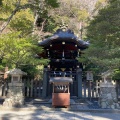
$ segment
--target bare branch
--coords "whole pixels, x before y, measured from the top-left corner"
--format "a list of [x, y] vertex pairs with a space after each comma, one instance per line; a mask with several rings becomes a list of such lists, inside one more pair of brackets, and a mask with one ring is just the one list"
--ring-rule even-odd
[[18, 11], [21, 9], [25, 9], [29, 6], [27, 4], [22, 6], [20, 6], [20, 4], [21, 0], [18, 0], [17, 4], [16, 2], [16, 7], [12, 12], [7, 21], [8, 22], [3, 23], [3, 24], [0, 30], [0, 34], [3, 32], [12, 19], [13, 17], [17, 12]]
[[43, 22], [42, 23], [41, 30], [40, 31], [40, 35], [43, 30], [46, 20], [45, 18]]
[[10, 22], [11, 20], [18, 10], [18, 6], [12, 13], [8, 19], [7, 22], [3, 23], [3, 24], [0, 30], [0, 34], [1, 34]]

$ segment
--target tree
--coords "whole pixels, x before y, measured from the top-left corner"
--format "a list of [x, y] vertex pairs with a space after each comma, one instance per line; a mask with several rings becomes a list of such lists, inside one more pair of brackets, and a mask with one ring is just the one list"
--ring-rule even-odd
[[[37, 67], [37, 65], [46, 64], [47, 64], [49, 60], [45, 59], [37, 59], [34, 57], [36, 53], [41, 53], [42, 49], [41, 47], [38, 47], [37, 42], [41, 39], [37, 37], [32, 34], [34, 25], [34, 15], [36, 12], [40, 15], [42, 16], [44, 10], [44, 13], [46, 9], [48, 10], [54, 8], [57, 4], [56, 0], [42, 0], [42, 2], [39, 1], [41, 0], [28, 0], [30, 1], [26, 0], [2, 0], [0, 8], [0, 15], [1, 13], [0, 20], [0, 24], [1, 28], [0, 33], [1, 31], [0, 38], [0, 67], [2, 68], [6, 66], [6, 65], [10, 68], [17, 67], [26, 66], [32, 66]], [[47, 11], [45, 14], [46, 18], [47, 16]], [[44, 5], [42, 7], [42, 9], [40, 5]]]
[[91, 44], [89, 48], [86, 52], [86, 55], [90, 58], [88, 59], [95, 63], [108, 69], [118, 68], [120, 64], [120, 47], [119, 49], [120, 43], [120, 23], [120, 1], [118, 0], [109, 0], [109, 4], [104, 8], [99, 11], [98, 15], [94, 17], [94, 18], [90, 23], [87, 30], [87, 36], [90, 41], [90, 45]]
[[78, 0], [69, 0], [71, 1], [67, 0], [66, 1], [62, 0], [59, 0], [60, 4], [60, 7], [55, 9], [55, 11], [51, 11], [51, 17], [52, 15], [54, 19], [57, 25], [57, 26], [54, 30], [56, 31], [60, 25], [66, 23], [68, 25], [69, 29], [73, 30], [75, 33], [79, 35], [80, 34], [80, 30], [82, 29], [83, 24], [85, 25], [88, 18], [88, 11], [84, 8], [83, 7], [80, 1]]
[[54, 27], [54, 24], [52, 28], [55, 32], [61, 24], [66, 23], [68, 25], [69, 29], [73, 30], [78, 36], [82, 39], [86, 38], [86, 26], [88, 26], [88, 20], [93, 18], [92, 17], [96, 14], [97, 14], [97, 11], [105, 4], [106, 0], [59, 0], [59, 2], [60, 4], [58, 8], [56, 8], [53, 12], [53, 10], [49, 12], [54, 21], [54, 23], [56, 27]]
[[3, 63], [10, 67], [16, 67], [16, 68], [20, 67], [20, 65], [34, 65], [43, 64], [47, 62], [44, 60], [38, 60], [34, 58], [34, 56], [36, 53], [40, 53], [42, 50], [42, 48], [38, 46], [37, 45], [35, 39], [32, 37], [27, 37], [21, 38], [19, 37], [19, 33], [17, 32], [13, 33], [10, 33], [5, 36], [3, 35], [0, 36], [0, 49], [1, 47], [0, 54], [0, 59], [2, 60], [2, 64]]
[[[30, 9], [29, 12], [34, 12], [32, 13], [35, 17], [35, 23], [34, 21], [35, 24], [37, 19], [36, 18], [40, 17], [41, 18], [46, 18], [44, 17], [48, 18], [48, 13], [49, 9], [51, 9], [57, 7], [58, 7], [58, 5], [57, 0], [28, 0], [30, 1], [26, 0], [22, 1], [23, 0], [16, 0], [18, 1], [14, 0], [12, 1], [10, 0], [3, 0], [3, 3], [0, 9], [1, 9], [2, 16], [1, 14], [1, 17], [3, 18], [1, 18], [3, 22], [2, 26], [0, 30], [0, 32], [1, 34], [8, 25], [16, 14], [21, 12], [23, 10]], [[3, 14], [6, 12], [8, 14]], [[34, 23], [33, 25], [35, 25]], [[24, 15], [25, 17], [25, 14]]]
[[95, 7], [90, 13], [90, 17], [92, 20], [93, 16], [96, 16], [97, 15], [99, 10], [105, 7], [108, 3], [107, 1], [109, 0], [97, 0], [96, 5], [95, 3]]
[[120, 67], [119, 69], [115, 69], [113, 75], [113, 79], [116, 80], [120, 80]]

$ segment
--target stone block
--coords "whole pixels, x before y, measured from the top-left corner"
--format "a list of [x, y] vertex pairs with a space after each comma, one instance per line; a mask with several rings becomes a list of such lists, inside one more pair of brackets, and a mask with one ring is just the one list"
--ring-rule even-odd
[[107, 107], [106, 102], [102, 102], [101, 105], [102, 108], [106, 108]]
[[118, 102], [117, 98], [113, 98], [113, 100], [116, 104]]
[[113, 100], [111, 99], [109, 99], [105, 102], [109, 105], [112, 105], [113, 104]]
[[102, 83], [100, 87], [100, 95], [99, 102], [101, 107], [104, 108], [112, 108], [113, 109], [118, 108], [119, 104], [115, 104], [118, 102], [117, 99], [116, 91], [114, 85], [110, 84]]
[[112, 97], [111, 93], [109, 93], [106, 95], [108, 99], [112, 99]]
[[115, 105], [111, 105], [111, 108], [114, 109], [115, 109]]
[[116, 108], [120, 108], [119, 104], [117, 103], [115, 104]]

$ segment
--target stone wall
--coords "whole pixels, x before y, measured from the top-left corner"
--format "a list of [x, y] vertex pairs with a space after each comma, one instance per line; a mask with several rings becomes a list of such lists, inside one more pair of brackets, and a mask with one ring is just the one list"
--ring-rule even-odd
[[115, 86], [111, 83], [106, 83], [104, 82], [100, 84], [100, 94], [99, 101], [98, 101], [100, 106], [102, 107], [100, 108], [113, 108], [111, 109], [119, 108], [119, 104], [118, 103], [116, 91]]

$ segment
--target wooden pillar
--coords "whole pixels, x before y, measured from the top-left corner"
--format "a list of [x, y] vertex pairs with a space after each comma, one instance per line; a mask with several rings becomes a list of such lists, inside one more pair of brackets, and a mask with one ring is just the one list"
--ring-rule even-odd
[[33, 97], [33, 79], [31, 79], [31, 90], [30, 97]]
[[48, 73], [48, 69], [46, 68], [44, 68], [43, 79], [43, 84], [42, 97], [46, 97], [47, 93], [47, 85]]
[[86, 98], [86, 80], [84, 78], [84, 98]]
[[91, 98], [91, 81], [89, 79], [88, 83], [89, 81], [88, 92], [88, 98], [92, 99]]
[[80, 68], [78, 69], [77, 70], [77, 76], [78, 88], [78, 98], [82, 98], [82, 69]]

